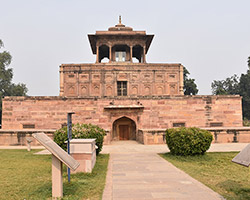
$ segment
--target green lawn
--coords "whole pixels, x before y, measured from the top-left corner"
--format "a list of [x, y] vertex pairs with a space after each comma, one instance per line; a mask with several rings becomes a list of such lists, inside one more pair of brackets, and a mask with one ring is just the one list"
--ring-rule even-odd
[[[35, 200], [36, 199], [51, 199], [51, 155], [34, 155], [33, 153], [39, 150], [32, 150], [31, 152], [27, 152], [27, 150], [0, 150], [0, 199], [10, 200], [17, 199]], [[71, 182], [67, 183], [67, 177], [66, 168], [64, 165], [64, 174], [63, 172], [64, 180], [63, 188], [64, 194], [64, 199], [70, 199], [74, 200], [79, 199], [101, 199], [102, 193], [104, 188], [109, 156], [101, 154], [97, 157], [97, 161], [94, 169], [92, 173], [79, 173], [71, 175]]]
[[170, 153], [162, 154], [160, 155], [164, 158], [180, 169], [184, 171], [194, 178], [198, 180], [223, 196], [229, 200], [245, 200], [250, 199], [250, 175], [249, 168], [236, 164], [231, 162], [232, 158], [239, 152], [231, 152], [227, 153], [207, 153], [202, 156], [188, 156], [184, 157], [171, 155]]

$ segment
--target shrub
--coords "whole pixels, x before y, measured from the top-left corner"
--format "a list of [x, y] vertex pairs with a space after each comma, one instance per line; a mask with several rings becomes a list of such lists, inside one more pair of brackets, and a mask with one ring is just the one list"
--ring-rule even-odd
[[249, 120], [246, 118], [244, 118], [243, 122], [243, 126], [250, 126], [250, 120]]
[[175, 128], [167, 129], [166, 132], [166, 142], [171, 153], [175, 155], [184, 155], [182, 156], [191, 155], [195, 155], [204, 154], [209, 148], [211, 144], [213, 138], [212, 134], [208, 131], [197, 128], [191, 127], [193, 128], [180, 127], [182, 128]]
[[[105, 134], [105, 130], [95, 125], [91, 124], [82, 124], [76, 123], [78, 124], [72, 124], [72, 139], [77, 138], [82, 138], [86, 139], [87, 138], [91, 138], [96, 139], [96, 144], [98, 147], [98, 149], [96, 151], [97, 156], [102, 149], [104, 136]], [[63, 127], [55, 132], [54, 137], [54, 141], [61, 147], [66, 151], [67, 149], [67, 144], [64, 142], [67, 141], [67, 127]]]

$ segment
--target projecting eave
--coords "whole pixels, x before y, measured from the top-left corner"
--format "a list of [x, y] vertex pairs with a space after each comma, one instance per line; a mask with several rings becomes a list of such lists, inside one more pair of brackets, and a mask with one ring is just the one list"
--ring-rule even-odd
[[105, 106], [104, 109], [142, 109], [145, 107], [141, 105], [108, 105], [110, 106]]
[[[101, 32], [104, 32], [104, 31], [100, 31], [100, 32], [99, 34], [89, 34], [88, 37], [90, 43], [91, 49], [93, 54], [96, 54], [96, 43], [99, 36], [111, 37], [116, 36], [126, 36], [137, 37], [141, 37], [146, 40], [146, 53], [147, 53], [153, 39], [154, 35], [137, 34], [129, 34], [126, 32], [117, 32], [119, 33], [113, 32], [111, 33], [109, 31], [107, 31], [104, 33], [106, 34], [101, 34]], [[109, 32], [110, 33], [106, 33], [107, 32]], [[139, 30], [138, 32], [140, 32]]]

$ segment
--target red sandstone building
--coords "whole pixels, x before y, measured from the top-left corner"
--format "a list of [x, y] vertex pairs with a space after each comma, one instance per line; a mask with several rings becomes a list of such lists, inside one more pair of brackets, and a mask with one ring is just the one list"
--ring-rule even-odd
[[5, 97], [3, 101], [3, 106], [2, 127], [3, 131], [9, 129], [15, 130], [19, 129], [56, 129], [61, 128], [66, 121], [66, 114], [72, 111], [76, 113], [73, 117], [73, 122], [88, 123], [96, 124], [103, 128], [108, 132], [105, 140], [106, 144], [114, 140], [136, 140], [144, 144], [163, 143], [163, 139], [164, 130], [168, 128], [181, 126], [210, 127], [217, 126], [232, 127], [238, 127], [242, 126], [242, 108], [240, 96], [185, 96], [183, 93], [183, 66], [180, 64], [155, 64], [146, 62], [146, 56], [152, 42], [154, 35], [149, 35], [144, 31], [135, 31], [131, 28], [124, 25], [120, 21], [115, 27], [111, 27], [106, 31], [96, 31], [96, 33], [88, 35], [92, 53], [96, 55], [96, 63], [88, 64], [62, 64], [60, 67], [60, 96], [48, 97]]

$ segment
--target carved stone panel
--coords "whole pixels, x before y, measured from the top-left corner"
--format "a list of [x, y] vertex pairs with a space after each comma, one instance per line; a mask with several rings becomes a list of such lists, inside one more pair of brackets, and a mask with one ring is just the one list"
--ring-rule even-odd
[[110, 82], [113, 81], [113, 74], [109, 73], [105, 74], [105, 80], [106, 82]]
[[81, 82], [85, 82], [89, 81], [89, 74], [79, 74], [79, 81]]
[[81, 84], [79, 88], [79, 95], [82, 96], [88, 96], [89, 94], [89, 85], [87, 84]]
[[127, 73], [119, 73], [117, 77], [117, 80], [122, 81], [127, 81]]
[[138, 85], [132, 85], [131, 87], [130, 94], [134, 96], [138, 95]]
[[65, 77], [67, 81], [67, 82], [71, 82], [72, 83], [76, 82], [77, 78], [76, 80], [76, 74], [72, 73], [68, 74], [66, 74], [66, 77]]
[[131, 74], [131, 80], [134, 81], [138, 81], [139, 79], [139, 74]]
[[167, 75], [169, 76], [166, 78], [168, 78], [168, 82], [175, 82], [177, 79], [177, 75], [173, 73]]
[[93, 74], [92, 75], [92, 81], [100, 81], [101, 78], [101, 74], [95, 74], [97, 73]]
[[156, 84], [155, 89], [155, 91], [157, 95], [161, 95], [165, 94], [164, 89], [164, 84]]
[[91, 96], [100, 96], [100, 84], [92, 84], [91, 91]]
[[74, 84], [67, 84], [66, 95], [69, 96], [77, 96], [76, 87], [76, 85]]
[[152, 74], [150, 73], [143, 73], [141, 77], [142, 80], [145, 81], [152, 81], [153, 79], [152, 78]]
[[144, 88], [142, 92], [142, 95], [152, 95], [151, 89], [151, 85], [149, 84], [144, 84]]
[[164, 79], [164, 74], [162, 73], [156, 73], [155, 76], [155, 80], [158, 81], [163, 81]]
[[176, 94], [177, 94], [177, 84], [172, 83], [170, 84], [169, 85], [169, 90], [171, 95]]
[[111, 85], [106, 85], [106, 96], [113, 96], [113, 86]]

